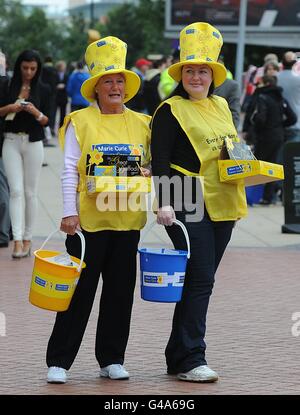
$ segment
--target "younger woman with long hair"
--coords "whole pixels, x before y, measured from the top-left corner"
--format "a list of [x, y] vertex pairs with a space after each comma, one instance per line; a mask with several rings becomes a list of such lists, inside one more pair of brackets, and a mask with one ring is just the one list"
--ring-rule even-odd
[[[49, 105], [47, 97], [49, 93], [48, 87], [40, 82], [41, 60], [37, 50], [25, 50], [18, 57], [15, 63], [12, 79], [4, 84], [0, 92], [0, 116], [4, 118], [4, 130], [3, 161], [10, 189], [10, 211], [14, 244], [12, 258], [22, 258], [30, 255], [31, 242], [34, 222], [37, 212], [37, 197], [38, 183], [44, 155], [43, 149], [44, 127], [48, 123]], [[25, 201], [25, 214], [22, 206], [23, 196]], [[25, 223], [22, 222], [25, 217]]]

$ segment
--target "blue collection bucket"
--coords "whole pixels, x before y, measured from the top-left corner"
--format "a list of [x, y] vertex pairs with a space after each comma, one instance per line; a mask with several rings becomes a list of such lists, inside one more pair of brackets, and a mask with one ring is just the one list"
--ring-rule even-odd
[[[141, 299], [154, 302], [163, 302], [170, 303], [180, 301], [183, 288], [187, 261], [190, 257], [190, 243], [187, 231], [182, 222], [175, 220], [173, 223], [181, 227], [186, 239], [188, 251], [162, 248], [139, 248], [138, 251], [140, 255]], [[142, 243], [148, 233], [157, 222], [153, 222], [143, 237]]]
[[264, 188], [264, 184], [261, 184], [257, 185], [249, 186], [245, 188], [247, 200], [247, 204], [250, 206], [252, 206], [254, 204], [258, 204], [261, 199], [262, 199], [263, 195]]

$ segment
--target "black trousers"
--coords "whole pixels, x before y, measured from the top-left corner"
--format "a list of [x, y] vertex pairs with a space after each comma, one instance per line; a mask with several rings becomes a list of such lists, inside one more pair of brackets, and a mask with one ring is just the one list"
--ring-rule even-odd
[[[103, 281], [96, 336], [95, 354], [100, 367], [104, 367], [110, 364], [123, 364], [126, 346], [128, 341], [133, 300], [136, 278], [136, 261], [137, 247], [140, 235], [140, 231], [101, 231], [92, 233], [83, 231], [86, 242], [86, 248], [85, 259], [86, 267], [82, 272], [70, 305], [67, 311], [57, 313], [55, 324], [48, 344], [46, 360], [48, 367], [57, 366], [69, 370], [78, 352], [86, 327], [92, 307], [99, 279], [101, 272]], [[66, 245], [68, 253], [79, 258], [81, 253], [81, 245], [78, 235], [71, 236], [67, 235]]]
[[59, 108], [59, 127], [61, 127], [63, 125], [64, 119], [66, 115], [66, 113], [67, 103], [57, 103], [56, 106], [56, 113]]
[[[278, 156], [282, 145], [282, 141], [277, 140], [273, 139], [274, 140], [268, 140], [262, 141], [257, 144], [257, 151], [254, 153], [259, 160], [263, 160], [272, 163], [278, 163]], [[279, 187], [277, 182], [272, 182], [264, 184], [263, 199], [264, 200], [270, 203], [273, 202], [276, 196], [276, 192]]]
[[[233, 221], [212, 222], [205, 210], [203, 220], [199, 222], [185, 222], [186, 217], [184, 213], [180, 212], [176, 212], [176, 217], [185, 224], [189, 235], [191, 248], [191, 257], [187, 265], [184, 287], [181, 301], [176, 304], [173, 318], [172, 331], [165, 352], [168, 374], [176, 374], [182, 372], [186, 372], [200, 365], [206, 365], [205, 355], [206, 345], [204, 340], [206, 329], [206, 319], [210, 295], [211, 295], [214, 283], [215, 273], [217, 269], [231, 236], [234, 223]], [[178, 226], [174, 225], [166, 229], [176, 249], [187, 250], [185, 238], [181, 230]]]

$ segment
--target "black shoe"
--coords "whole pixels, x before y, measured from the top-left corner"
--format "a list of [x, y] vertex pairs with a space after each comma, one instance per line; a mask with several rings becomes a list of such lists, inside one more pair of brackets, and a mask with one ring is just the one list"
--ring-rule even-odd
[[4, 243], [6, 242], [1, 242], [0, 244], [0, 248], [6, 248], [10, 245], [9, 244], [8, 242]]
[[45, 142], [43, 143], [44, 147], [56, 147], [56, 145], [48, 142]]
[[48, 165], [48, 163], [42, 163], [42, 167], [47, 167]]
[[272, 202], [262, 199], [259, 203], [259, 205], [265, 205], [265, 206], [273, 204], [272, 203]]

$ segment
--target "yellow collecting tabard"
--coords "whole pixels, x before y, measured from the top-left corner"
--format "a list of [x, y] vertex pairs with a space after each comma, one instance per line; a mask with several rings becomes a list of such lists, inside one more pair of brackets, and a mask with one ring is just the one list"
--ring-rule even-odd
[[270, 182], [284, 179], [284, 173], [283, 166], [278, 164], [257, 160], [230, 160], [218, 160], [220, 181], [223, 182], [230, 182], [234, 183], [235, 181], [240, 179], [244, 179], [245, 186], [249, 186], [266, 183]]
[[92, 194], [102, 192], [111, 192], [146, 193], [150, 192], [151, 188], [151, 177], [135, 176], [130, 177], [122, 176], [86, 176], [86, 186], [88, 194]]

